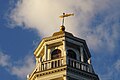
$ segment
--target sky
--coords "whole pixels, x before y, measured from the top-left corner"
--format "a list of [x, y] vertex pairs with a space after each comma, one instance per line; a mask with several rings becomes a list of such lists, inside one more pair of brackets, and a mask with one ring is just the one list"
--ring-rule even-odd
[[0, 0], [0, 80], [12, 80], [25, 80], [27, 74], [31, 73], [35, 66], [35, 58], [33, 54], [34, 51], [41, 40], [45, 37], [51, 36], [54, 32], [59, 31], [59, 28], [61, 24], [61, 19], [59, 19], [59, 17], [63, 12], [66, 13], [74, 13], [74, 16], [65, 19], [65, 23], [66, 31], [70, 32], [75, 36], [86, 40], [88, 46], [90, 50], [92, 62], [92, 64], [96, 73], [99, 76], [100, 80], [119, 80], [120, 78], [120, 35], [119, 37], [120, 31], [120, 0]]

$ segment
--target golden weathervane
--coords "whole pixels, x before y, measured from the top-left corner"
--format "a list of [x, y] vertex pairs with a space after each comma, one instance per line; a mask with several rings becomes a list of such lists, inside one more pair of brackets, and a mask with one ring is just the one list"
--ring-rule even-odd
[[64, 26], [64, 19], [65, 17], [74, 16], [74, 14], [68, 14], [62, 13], [64, 14], [58, 17], [62, 18], [62, 26]]

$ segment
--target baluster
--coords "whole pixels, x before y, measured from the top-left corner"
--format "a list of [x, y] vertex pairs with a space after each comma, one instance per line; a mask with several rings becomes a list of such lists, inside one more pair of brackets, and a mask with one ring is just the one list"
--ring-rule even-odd
[[45, 69], [46, 65], [44, 62], [44, 71], [46, 68]]
[[70, 66], [72, 66], [72, 60], [70, 58]]
[[58, 67], [58, 59], [56, 62], [57, 65], [55, 66]]
[[78, 63], [79, 67], [80, 70], [81, 68], [81, 63]]
[[74, 66], [76, 69], [76, 61], [74, 61]]
[[52, 62], [49, 62], [49, 67], [51, 70], [52, 66]]
[[58, 68], [60, 65], [60, 60], [58, 60]]
[[70, 62], [71, 68], [73, 65], [73, 61], [71, 59]]
[[80, 70], [83, 70], [81, 69], [82, 65], [81, 67], [81, 61], [80, 63], [79, 67], [80, 65]]
[[72, 67], [74, 67], [74, 60], [72, 60]]
[[73, 63], [72, 66], [75, 67], [75, 62], [76, 61], [72, 60]]
[[84, 69], [83, 69], [85, 72], [85, 67], [86, 67], [84, 63], [83, 66], [84, 64]]
[[62, 66], [62, 58], [60, 61], [60, 66]]
[[53, 68], [53, 60], [51, 63], [51, 68]]
[[39, 66], [41, 66], [40, 69], [41, 72], [42, 70], [42, 64]]
[[78, 64], [77, 63], [79, 62], [75, 61], [75, 67], [78, 68]]
[[55, 61], [53, 61], [53, 68], [55, 68]]
[[78, 62], [76, 62], [76, 68], [78, 68]]
[[79, 69], [81, 69], [81, 63], [79, 63]]
[[70, 67], [70, 59], [68, 59], [68, 64]]
[[71, 66], [71, 60], [69, 58], [69, 66]]
[[82, 64], [83, 66], [83, 71], [85, 67], [84, 68], [84, 64]]
[[40, 71], [42, 71], [42, 63], [40, 66]]
[[87, 65], [85, 63], [85, 71], [87, 71]]
[[84, 66], [85, 65], [81, 64], [81, 70], [84, 70]]
[[55, 61], [55, 67], [57, 67], [57, 61]]
[[44, 70], [44, 64], [42, 64], [42, 70]]
[[85, 67], [84, 68], [85, 72], [86, 70], [86, 65], [84, 64]]
[[49, 63], [51, 62], [48, 62], [47, 65], [47, 69], [49, 69]]
[[89, 67], [88, 65], [87, 67], [87, 71], [90, 72]]
[[47, 68], [47, 63], [45, 63], [45, 71]]
[[79, 64], [80, 63], [76, 62], [76, 68], [80, 69], [79, 68]]
[[61, 59], [61, 65], [63, 65], [63, 59]]
[[86, 71], [88, 71], [87, 68], [87, 64], [86, 67]]

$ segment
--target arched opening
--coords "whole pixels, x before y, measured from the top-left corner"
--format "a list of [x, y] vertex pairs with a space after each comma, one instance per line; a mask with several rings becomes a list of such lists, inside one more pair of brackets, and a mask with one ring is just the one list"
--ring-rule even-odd
[[61, 57], [61, 50], [57, 49], [55, 49], [51, 54], [51, 59], [56, 59]]
[[76, 59], [76, 53], [72, 50], [67, 50], [68, 54], [67, 55], [69, 58]]

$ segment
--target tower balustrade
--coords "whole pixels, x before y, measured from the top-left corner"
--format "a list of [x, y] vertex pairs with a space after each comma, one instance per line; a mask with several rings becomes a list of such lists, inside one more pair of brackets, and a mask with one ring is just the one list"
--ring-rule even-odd
[[[50, 60], [41, 62], [40, 68], [41, 67], [40, 71], [43, 71], [51, 69], [58, 68], [65, 65], [63, 62], [64, 62], [64, 58], [62, 56], [61, 58]], [[67, 64], [66, 65], [73, 68], [82, 70], [88, 72], [92, 73], [93, 71], [91, 69], [91, 65], [83, 62], [80, 62], [80, 61], [70, 58], [67, 59]]]

